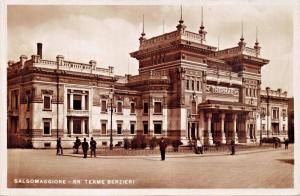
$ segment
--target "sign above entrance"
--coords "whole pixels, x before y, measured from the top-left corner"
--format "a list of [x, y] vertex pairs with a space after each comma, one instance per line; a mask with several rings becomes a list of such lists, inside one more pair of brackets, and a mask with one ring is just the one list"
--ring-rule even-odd
[[219, 86], [207, 85], [206, 88], [206, 92], [209, 93], [218, 94], [229, 95], [238, 96], [239, 94], [239, 90], [236, 88], [220, 87]]

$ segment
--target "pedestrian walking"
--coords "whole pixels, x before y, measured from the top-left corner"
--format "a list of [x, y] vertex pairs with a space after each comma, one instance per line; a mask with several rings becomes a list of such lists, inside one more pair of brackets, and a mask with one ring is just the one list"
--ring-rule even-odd
[[94, 153], [94, 157], [96, 157], [96, 147], [97, 143], [96, 142], [93, 138], [92, 136], [91, 139], [90, 143], [91, 153], [91, 158]]
[[289, 149], [288, 148], [289, 141], [288, 138], [286, 139], [284, 138], [285, 149]]
[[86, 138], [84, 138], [84, 142], [81, 143], [83, 144], [81, 144], [84, 156], [83, 158], [87, 158], [87, 154], [89, 147], [89, 145], [87, 141], [86, 142]]
[[165, 141], [164, 137], [162, 137], [159, 145], [160, 145], [161, 159], [163, 162], [165, 159], [165, 150], [167, 146], [166, 139]]
[[81, 144], [81, 141], [77, 136], [74, 144], [75, 151], [76, 149], [75, 153], [78, 154], [78, 151]]
[[198, 138], [196, 142], [197, 150], [198, 153], [196, 154], [203, 154], [203, 148], [200, 138]]
[[231, 140], [231, 145], [230, 143], [231, 147], [231, 155], [235, 155], [235, 144], [234, 140]]
[[63, 149], [61, 145], [61, 140], [60, 136], [57, 140], [57, 146], [56, 144], [57, 151], [56, 155], [63, 155]]

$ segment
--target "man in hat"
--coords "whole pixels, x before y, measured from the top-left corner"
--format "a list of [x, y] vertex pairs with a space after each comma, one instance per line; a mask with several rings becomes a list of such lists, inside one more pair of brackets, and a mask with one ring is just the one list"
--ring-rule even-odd
[[89, 147], [89, 145], [87, 141], [86, 142], [86, 138], [84, 138], [84, 142], [82, 142], [82, 148], [84, 156], [83, 158], [87, 158], [87, 154]]
[[96, 147], [97, 143], [96, 142], [93, 138], [92, 136], [91, 139], [90, 143], [91, 153], [91, 158], [94, 153], [94, 157], [96, 157]]
[[165, 150], [167, 146], [167, 143], [164, 137], [162, 137], [159, 145], [160, 145], [161, 159], [163, 162], [165, 159]]
[[56, 155], [60, 155], [58, 154], [63, 155], [63, 150], [61, 144], [61, 139], [60, 136], [57, 140], [57, 146], [56, 144], [57, 151]]

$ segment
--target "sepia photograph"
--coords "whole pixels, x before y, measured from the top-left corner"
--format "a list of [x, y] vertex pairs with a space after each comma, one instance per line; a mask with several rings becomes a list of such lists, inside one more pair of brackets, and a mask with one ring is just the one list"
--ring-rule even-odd
[[82, 194], [86, 190], [93, 194], [168, 195], [187, 194], [208, 195], [212, 194], [227, 195], [298, 194], [295, 158], [297, 152], [294, 119], [295, 98], [300, 91], [294, 82], [295, 72], [299, 72], [299, 61], [295, 56], [299, 47], [296, 39], [299, 10], [299, 1], [227, 1], [221, 1], [148, 1], [103, 1], [64, 3], [50, 1], [46, 4], [30, 1], [18, 1], [2, 3], [3, 16], [1, 20], [5, 29], [3, 46], [5, 63], [1, 67], [1, 73], [5, 81], [1, 86], [3, 91], [1, 120], [2, 136], [5, 141], [2, 146], [6, 151], [5, 166], [1, 171], [5, 173], [5, 180], [1, 182], [4, 189], [3, 195], [42, 194], [43, 190], [54, 191], [73, 191], [73, 195]]

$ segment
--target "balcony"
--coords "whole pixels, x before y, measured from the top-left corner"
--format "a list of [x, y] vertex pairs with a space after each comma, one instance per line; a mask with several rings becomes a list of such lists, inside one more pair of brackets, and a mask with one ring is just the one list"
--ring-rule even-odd
[[87, 110], [74, 110], [68, 109], [67, 114], [67, 116], [82, 117], [88, 117], [89, 115], [89, 111]]

